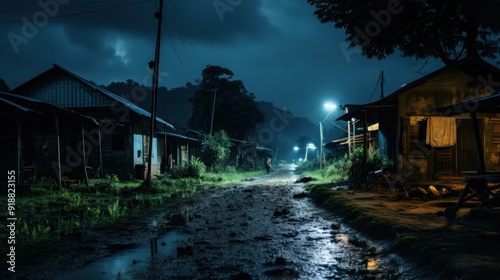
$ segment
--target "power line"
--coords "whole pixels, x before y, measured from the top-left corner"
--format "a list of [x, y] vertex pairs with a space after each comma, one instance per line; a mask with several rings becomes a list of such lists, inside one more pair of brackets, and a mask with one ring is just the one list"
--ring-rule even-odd
[[194, 73], [198, 73], [193, 64], [187, 51], [186, 47], [184, 43], [183, 37], [181, 33], [181, 28], [180, 30], [179, 25], [177, 19], [177, 14], [173, 2], [173, 0], [171, 0], [170, 3], [171, 3], [172, 11], [174, 19], [177, 29], [182, 46], [186, 55], [188, 61], [192, 68], [194, 72]]
[[[124, 7], [129, 6], [135, 5], [151, 1], [149, 0], [141, 0], [143, 1], [139, 1], [130, 3], [122, 4], [110, 7], [91, 10], [83, 12], [73, 13], [64, 15], [54, 16], [50, 18], [53, 19], [68, 17], [77, 16], [96, 13], [104, 11], [111, 10]], [[23, 19], [16, 19], [18, 20], [14, 20], [0, 21], [0, 24], [9, 23], [24, 22]], [[85, 3], [81, 3], [80, 5], [82, 5]]]
[[370, 95], [369, 101], [375, 101], [376, 99], [375, 95], [376, 91], [380, 84], [381, 80], [381, 76], [380, 74], [374, 88], [373, 89]]
[[196, 50], [193, 45], [189, 35], [187, 32], [181, 17], [180, 17], [178, 9], [176, 4], [174, 0], [172, 0], [175, 10], [179, 16], [179, 20], [181, 24], [181, 26], [185, 34], [192, 49], [200, 64], [201, 68], [204, 68], [205, 65], [200, 58]]
[[392, 92], [391, 93], [395, 91], [397, 88], [387, 81], [387, 79], [384, 79], [384, 83], [385, 85], [390, 87], [390, 91], [388, 92]]
[[[32, 13], [39, 11], [40, 11], [40, 8], [36, 9], [33, 9], [29, 10], [23, 9], [25, 10], [6, 11], [0, 12], [0, 15], [6, 15]], [[103, 3], [107, 1], [105, 0], [98, 0], [100, 1], [89, 2], [72, 4], [64, 5], [65, 9], [70, 9], [74, 7], [82, 6], [86, 5], [90, 5], [98, 3]]]
[[[170, 43], [171, 46], [174, 53], [185, 72], [189, 75], [192, 80], [196, 82], [196, 78], [191, 75], [186, 66], [180, 57], [179, 53], [177, 51], [173, 42], [172, 37], [169, 30], [167, 25], [166, 24], [164, 19], [162, 22], [164, 27], [165, 27]], [[158, 10], [158, 6], [153, 1], [153, 6], [154, 4], [157, 8]]]

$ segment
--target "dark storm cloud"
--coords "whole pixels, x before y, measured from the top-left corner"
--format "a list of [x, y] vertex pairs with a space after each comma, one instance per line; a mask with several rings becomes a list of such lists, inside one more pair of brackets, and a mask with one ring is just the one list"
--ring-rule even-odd
[[[68, 36], [71, 41], [84, 41], [90, 45], [99, 38], [99, 33], [110, 32], [124, 33], [149, 40], [154, 40], [156, 32], [157, 22], [153, 15], [158, 10], [158, 1], [131, 0], [125, 1], [60, 0], [42, 0], [40, 1], [22, 1], [14, 2], [4, 5], [1, 22], [12, 22], [7, 30], [23, 37], [23, 32], [31, 28], [26, 28], [26, 18], [37, 30], [50, 25], [64, 26], [68, 31]], [[224, 0], [195, 0], [175, 1], [165, 0], [164, 8], [165, 27], [169, 30], [168, 35], [175, 39], [179, 37], [178, 27], [182, 32], [187, 32], [193, 40], [211, 42], [216, 44], [229, 42], [234, 39], [243, 37], [256, 39], [270, 33], [271, 26], [265, 17], [260, 14], [260, 1]], [[27, 2], [24, 6], [21, 2]]]
[[[226, 43], [243, 38], [255, 40], [259, 40], [270, 39], [273, 34], [277, 31], [270, 23], [268, 18], [261, 14], [261, 1], [249, 0], [210, 0], [206, 1], [192, 0], [181, 1], [176, 2], [178, 13], [181, 17], [187, 32], [193, 39], [217, 45], [222, 43]], [[169, 10], [167, 19], [174, 27], [175, 23], [171, 5], [167, 5]]]
[[[381, 71], [385, 70], [387, 78], [396, 88], [421, 76], [413, 73], [420, 65], [414, 65], [412, 60], [393, 57], [383, 61], [368, 60], [353, 51], [348, 58], [341, 48], [345, 35], [330, 24], [321, 24], [313, 14], [314, 10], [305, 0], [164, 0], [164, 24], [162, 28], [162, 42], [160, 68], [160, 85], [171, 88], [181, 86], [188, 82], [196, 84], [205, 65], [216, 65], [228, 68], [235, 73], [234, 79], [242, 80], [249, 91], [254, 93], [258, 100], [270, 101], [280, 108], [286, 107], [297, 115], [309, 117], [313, 122], [322, 120], [326, 114], [322, 109], [323, 102], [362, 103], [371, 101], [373, 88]], [[56, 63], [85, 78], [104, 85], [114, 81], [134, 80], [144, 84], [150, 84], [151, 72], [146, 65], [154, 56], [157, 22], [153, 15], [160, 1], [124, 0], [43, 0], [39, 1], [6, 1], [0, 14], [0, 76], [12, 88], [48, 69]], [[30, 24], [35, 26], [35, 30], [29, 28]]]
[[[138, 0], [118, 1], [62, 0], [42, 0], [40, 1], [10, 1], [3, 6], [3, 10], [0, 14], [0, 29], [1, 33], [0, 51], [4, 57], [4, 66], [26, 69], [25, 74], [14, 77], [0, 73], [10, 83], [16, 85], [40, 70], [40, 66], [49, 67], [53, 63], [67, 65], [72, 71], [82, 71], [85, 75], [93, 67], [95, 72], [102, 68], [104, 73], [113, 73], [106, 82], [111, 79], [143, 78], [143, 67], [153, 57], [157, 23], [153, 15], [157, 10], [159, 1], [142, 1]], [[276, 31], [260, 11], [260, 1], [214, 0], [197, 0], [175, 1], [165, 0], [164, 4], [163, 49], [175, 44], [179, 44], [179, 38], [196, 44], [227, 45], [240, 39], [259, 40]], [[119, 66], [140, 69], [140, 74], [126, 74], [122, 68], [109, 72], [110, 68]], [[191, 72], [189, 76], [198, 76], [202, 69], [198, 68], [196, 73]], [[125, 75], [119, 78], [119, 72]]]

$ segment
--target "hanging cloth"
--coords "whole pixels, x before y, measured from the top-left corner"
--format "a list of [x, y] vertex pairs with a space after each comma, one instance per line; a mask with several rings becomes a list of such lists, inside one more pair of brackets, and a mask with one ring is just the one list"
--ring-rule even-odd
[[456, 145], [456, 119], [452, 117], [429, 117], [427, 122], [426, 139], [426, 144], [432, 147], [450, 147]]

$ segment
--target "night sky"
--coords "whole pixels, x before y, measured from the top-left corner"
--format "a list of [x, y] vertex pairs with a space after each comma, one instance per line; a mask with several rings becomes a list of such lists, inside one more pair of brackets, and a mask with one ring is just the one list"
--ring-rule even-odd
[[[233, 70], [235, 79], [242, 80], [249, 91], [254, 93], [257, 100], [273, 102], [279, 108], [285, 107], [296, 115], [307, 118], [316, 123], [324, 119], [328, 112], [322, 108], [325, 101], [330, 101], [339, 104], [372, 102], [381, 94], [374, 88], [381, 71], [385, 73], [387, 94], [408, 83], [443, 66], [439, 61], [420, 61], [395, 55], [383, 61], [369, 60], [354, 51], [347, 57], [341, 47], [345, 44], [343, 31], [334, 28], [332, 24], [321, 24], [313, 13], [315, 9], [303, 0], [164, 0], [164, 23], [162, 30], [160, 69], [160, 85], [169, 88], [184, 86], [188, 82], [195, 84], [201, 79], [201, 71], [207, 65], [217, 65]], [[49, 0], [33, 1], [24, 0], [20, 1], [4, 1], [0, 14], [0, 76], [12, 89], [56, 64], [100, 85], [107, 85], [112, 82], [132, 79], [140, 83], [151, 84], [151, 73], [146, 64], [154, 58], [157, 22], [153, 15], [159, 4], [159, 0], [114, 0], [110, 1], [94, 0]]]

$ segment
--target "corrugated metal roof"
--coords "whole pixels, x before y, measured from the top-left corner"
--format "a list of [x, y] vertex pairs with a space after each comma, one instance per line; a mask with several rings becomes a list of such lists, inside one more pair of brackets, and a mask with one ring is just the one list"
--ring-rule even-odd
[[[29, 112], [34, 112], [39, 114], [43, 114], [37, 111], [26, 107], [19, 104], [6, 99], [0, 97], [0, 99], [0, 101], [5, 103], [18, 109], [22, 111]], [[0, 93], [0, 96], [3, 94], [4, 93]]]
[[[472, 57], [460, 60], [452, 64], [443, 67], [433, 72], [411, 82], [403, 86], [392, 93], [379, 100], [361, 105], [357, 107], [345, 114], [337, 118], [336, 120], [348, 121], [352, 118], [360, 118], [364, 112], [365, 109], [369, 109], [371, 108], [378, 109], [389, 106], [395, 106], [394, 101], [395, 103], [397, 97], [411, 89], [422, 85], [438, 75], [448, 70], [456, 68], [472, 77], [481, 78], [483, 73], [489, 74], [485, 76], [493, 81], [497, 81], [500, 76], [500, 69], [499, 69], [480, 58]], [[497, 83], [490, 83], [490, 86], [494, 87], [494, 86], [498, 87]]]
[[32, 98], [14, 94], [0, 92], [0, 99], [15, 105], [15, 106], [24, 110], [30, 110], [42, 114], [52, 113], [55, 112], [59, 112], [68, 116], [72, 117], [89, 122], [95, 125], [99, 125], [99, 122], [95, 119], [89, 116], [64, 108], [59, 107], [50, 103], [44, 102], [37, 99]]
[[471, 113], [500, 113], [500, 91], [496, 91], [486, 96], [482, 96], [441, 107], [435, 108], [435, 110], [442, 112], [447, 116], [457, 115]]
[[273, 149], [268, 148], [264, 147], [257, 146], [256, 149], [258, 151], [266, 151], [272, 153], [273, 153]]
[[[94, 89], [104, 94], [122, 104], [129, 109], [134, 112], [138, 114], [146, 117], [151, 118], [151, 113], [134, 104], [128, 100], [108, 90], [94, 84], [64, 68], [56, 64], [53, 65], [53, 66], [65, 72]], [[160, 118], [156, 117], [157, 122], [168, 126], [175, 130], [174, 126]]]
[[174, 133], [159, 131], [158, 130], [157, 135], [165, 135], [181, 139], [189, 140], [198, 142], [201, 140], [193, 138], [178, 134]]

